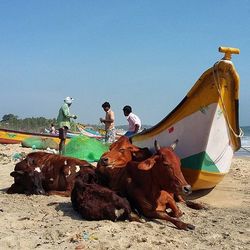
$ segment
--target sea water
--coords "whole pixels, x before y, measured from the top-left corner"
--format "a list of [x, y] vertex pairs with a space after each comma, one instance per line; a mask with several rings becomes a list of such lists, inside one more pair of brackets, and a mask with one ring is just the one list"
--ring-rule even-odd
[[235, 151], [235, 156], [239, 156], [250, 157], [250, 126], [245, 126], [240, 128], [242, 129], [244, 133], [243, 137], [241, 137], [241, 147], [236, 153]]

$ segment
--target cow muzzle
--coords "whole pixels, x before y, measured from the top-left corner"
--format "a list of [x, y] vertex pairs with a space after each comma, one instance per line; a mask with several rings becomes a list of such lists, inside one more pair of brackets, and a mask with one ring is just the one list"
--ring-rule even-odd
[[106, 166], [110, 165], [109, 164], [109, 159], [105, 157], [102, 157], [100, 160], [101, 165]]
[[40, 195], [45, 195], [46, 193], [44, 189], [43, 188], [39, 188], [38, 190], [37, 188], [35, 194]]
[[182, 187], [182, 190], [183, 194], [188, 195], [192, 193], [192, 189], [190, 185], [186, 185]]

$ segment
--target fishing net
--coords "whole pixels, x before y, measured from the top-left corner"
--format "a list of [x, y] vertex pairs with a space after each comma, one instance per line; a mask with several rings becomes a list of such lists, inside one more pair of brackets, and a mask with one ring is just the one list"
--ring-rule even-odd
[[23, 147], [26, 147], [36, 149], [48, 149], [46, 148], [54, 149], [58, 149], [58, 144], [51, 138], [32, 137], [31, 137], [24, 139], [21, 143]]
[[90, 162], [98, 161], [103, 153], [109, 150], [109, 145], [95, 139], [82, 135], [81, 136], [77, 136], [72, 138], [65, 147], [63, 154], [66, 156], [68, 156], [76, 158]]

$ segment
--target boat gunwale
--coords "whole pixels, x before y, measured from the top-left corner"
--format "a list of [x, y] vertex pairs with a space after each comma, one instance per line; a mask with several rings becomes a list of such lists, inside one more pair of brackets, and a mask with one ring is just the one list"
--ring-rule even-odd
[[47, 137], [58, 138], [59, 135], [55, 135], [44, 133], [45, 134], [41, 133], [39, 133], [33, 132], [35, 133], [30, 132], [15, 130], [6, 129], [0, 128], [0, 132], [12, 133], [19, 134], [30, 135], [42, 137]]
[[[143, 135], [147, 135], [151, 137], [156, 135], [168, 127], [173, 125], [176, 122], [172, 123], [167, 126], [165, 124], [174, 114], [175, 113], [184, 106], [187, 101], [193, 94], [200, 85], [200, 82], [206, 77], [210, 74], [213, 74], [213, 72], [215, 65], [221, 66], [220, 65], [222, 64], [229, 67], [228, 70], [231, 74], [235, 85], [235, 90], [236, 94], [233, 101], [234, 101], [235, 109], [236, 110], [234, 118], [235, 118], [235, 128], [234, 128], [237, 134], [241, 133], [240, 132], [239, 121], [239, 100], [238, 96], [239, 88], [239, 76], [232, 62], [227, 60], [222, 59], [218, 61], [211, 67], [204, 72], [203, 73], [191, 88], [186, 95], [172, 111], [159, 122], [150, 128], [146, 129], [139, 133], [131, 137], [132, 141], [136, 141], [134, 142], [143, 140]], [[234, 151], [236, 151], [240, 148], [241, 144], [240, 138], [236, 138], [231, 141], [237, 142], [234, 146]], [[235, 135], [230, 131], [230, 136], [231, 138]], [[218, 102], [215, 103], [220, 103], [219, 96], [218, 94]]]

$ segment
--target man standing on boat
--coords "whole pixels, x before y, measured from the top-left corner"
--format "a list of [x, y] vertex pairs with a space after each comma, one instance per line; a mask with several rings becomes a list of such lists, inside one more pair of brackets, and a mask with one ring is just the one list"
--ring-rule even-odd
[[67, 133], [70, 128], [70, 118], [76, 119], [78, 117], [75, 115], [71, 115], [70, 112], [69, 107], [71, 106], [72, 102], [74, 99], [70, 97], [66, 97], [64, 100], [64, 104], [61, 107], [58, 114], [57, 121], [57, 122], [59, 126], [59, 137], [60, 141], [59, 146], [59, 154], [62, 154], [65, 146], [66, 136], [67, 138]]
[[123, 111], [125, 116], [127, 119], [129, 127], [128, 131], [124, 134], [125, 136], [130, 137], [138, 132], [141, 128], [141, 121], [139, 117], [133, 113], [132, 114], [132, 110], [131, 106], [127, 105], [123, 107]]
[[102, 118], [100, 118], [100, 122], [104, 123], [105, 125], [105, 133], [106, 131], [105, 138], [105, 142], [108, 143], [113, 143], [115, 140], [115, 133], [116, 135], [114, 123], [115, 118], [114, 113], [111, 109], [109, 102], [104, 102], [102, 105], [103, 110], [106, 112], [106, 115], [104, 119]]

